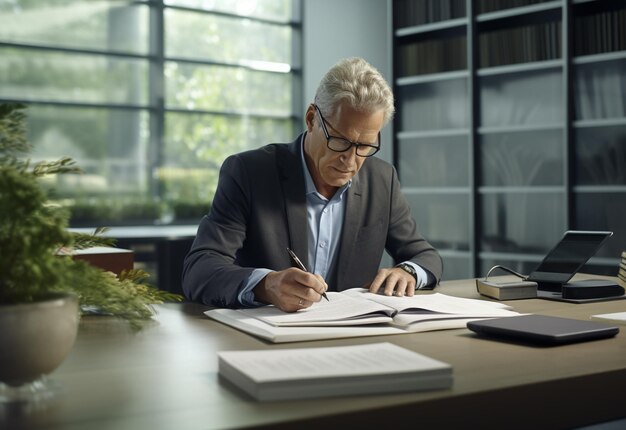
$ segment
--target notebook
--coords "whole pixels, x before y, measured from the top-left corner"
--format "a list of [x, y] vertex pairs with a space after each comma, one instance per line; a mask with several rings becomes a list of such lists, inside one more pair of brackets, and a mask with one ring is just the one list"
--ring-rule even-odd
[[492, 337], [548, 345], [557, 345], [601, 339], [615, 336], [619, 331], [618, 327], [591, 321], [587, 321], [543, 315], [524, 315], [520, 316], [467, 322], [467, 328], [482, 336]]

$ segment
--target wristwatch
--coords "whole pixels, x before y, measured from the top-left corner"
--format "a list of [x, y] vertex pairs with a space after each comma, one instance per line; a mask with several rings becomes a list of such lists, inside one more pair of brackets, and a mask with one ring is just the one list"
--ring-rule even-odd
[[396, 267], [402, 269], [413, 276], [416, 280], [417, 282], [417, 275], [416, 271], [412, 265], [405, 263], [401, 263], [395, 266]]
[[411, 265], [407, 263], [401, 263], [395, 266], [402, 269], [413, 276], [416, 281], [416, 285], [414, 289], [419, 290], [426, 287], [426, 285], [422, 279], [418, 278], [417, 273], [414, 267]]

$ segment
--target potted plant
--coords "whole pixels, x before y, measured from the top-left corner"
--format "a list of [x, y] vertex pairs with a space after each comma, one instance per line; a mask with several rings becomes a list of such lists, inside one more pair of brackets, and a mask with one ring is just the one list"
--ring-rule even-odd
[[155, 313], [150, 304], [181, 299], [176, 295], [162, 291], [145, 284], [147, 274], [140, 270], [125, 271], [118, 276], [67, 255], [60, 255], [59, 249], [84, 248], [94, 246], [112, 246], [111, 240], [100, 236], [74, 233], [67, 231], [69, 215], [66, 209], [50, 203], [47, 192], [39, 180], [45, 175], [77, 172], [78, 168], [70, 158], [63, 158], [56, 161], [31, 164], [27, 158], [30, 148], [26, 138], [25, 121], [25, 106], [14, 104], [0, 104], [0, 346], [0, 398], [18, 397], [46, 387], [40, 383], [41, 378], [55, 369], [70, 351], [75, 338], [81, 309], [96, 309], [100, 312], [122, 318], [137, 328]]

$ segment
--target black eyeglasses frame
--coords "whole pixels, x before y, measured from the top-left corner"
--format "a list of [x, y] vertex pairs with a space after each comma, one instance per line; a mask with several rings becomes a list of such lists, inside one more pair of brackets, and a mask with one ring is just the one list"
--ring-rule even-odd
[[[324, 118], [319, 108], [315, 103], [313, 105], [319, 117], [323, 132], [327, 141], [327, 147], [334, 152], [345, 152], [350, 150], [354, 147], [356, 147], [356, 155], [360, 157], [370, 157], [376, 154], [380, 149], [381, 134], [378, 131], [377, 141], [377, 145], [368, 144], [357, 142], [353, 142], [343, 137], [330, 135], [326, 126], [327, 121]], [[330, 144], [332, 138], [342, 142], [349, 144], [345, 149], [341, 150], [334, 149]], [[362, 148], [373, 150], [370, 154], [365, 155], [359, 154], [359, 149]], [[332, 124], [328, 123], [333, 129]]]

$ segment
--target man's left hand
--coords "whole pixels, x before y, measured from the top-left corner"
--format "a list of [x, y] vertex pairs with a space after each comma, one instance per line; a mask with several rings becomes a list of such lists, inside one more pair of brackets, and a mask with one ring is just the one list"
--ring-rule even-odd
[[390, 268], [388, 269], [380, 269], [374, 279], [370, 284], [365, 286], [372, 293], [377, 293], [382, 288], [383, 294], [389, 296], [393, 295], [400, 296], [413, 296], [415, 291], [416, 283], [415, 277], [400, 268]]

